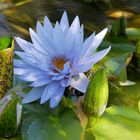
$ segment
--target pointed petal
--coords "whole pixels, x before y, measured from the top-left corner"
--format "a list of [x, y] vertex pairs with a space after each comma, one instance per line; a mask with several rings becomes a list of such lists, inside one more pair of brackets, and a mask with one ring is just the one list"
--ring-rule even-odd
[[51, 36], [52, 32], [53, 34], [53, 27], [50, 21], [47, 16], [45, 16], [44, 20], [44, 24], [45, 32], [47, 30]]
[[23, 61], [18, 59], [14, 59], [14, 65], [15, 67], [26, 68], [30, 69], [33, 68], [32, 66], [28, 64]]
[[82, 52], [81, 56], [83, 56], [88, 48], [91, 44], [94, 38], [95, 34], [95, 32], [93, 33], [84, 41], [83, 45]]
[[86, 72], [89, 70], [90, 70], [90, 69], [93, 65], [99, 61], [110, 51], [111, 47], [108, 48], [103, 50], [99, 52], [88, 58], [84, 60], [83, 58], [83, 60], [81, 59], [79, 63], [76, 67], [75, 75], [76, 74]]
[[38, 59], [36, 59], [33, 55], [25, 53], [26, 52], [15, 51], [15, 55], [16, 53], [22, 60], [31, 65], [34, 65], [35, 63], [35, 65], [39, 63], [40, 63]]
[[76, 16], [72, 23], [70, 27], [70, 30], [74, 36], [77, 32], [78, 32], [80, 28], [80, 23], [79, 18], [80, 17]]
[[86, 52], [85, 52], [83, 57], [93, 54], [99, 46], [100, 44], [104, 38], [107, 32], [107, 28], [106, 28], [103, 30], [95, 36], [90, 45], [87, 49]]
[[32, 87], [38, 87], [43, 86], [48, 84], [53, 80], [51, 78], [46, 76], [46, 77], [43, 76], [45, 75], [41, 76], [35, 81], [31, 84], [29, 85]]
[[31, 82], [36, 81], [42, 77], [43, 78], [48, 76], [38, 71], [33, 73], [28, 73], [21, 76], [19, 76], [19, 78], [25, 81], [27, 81]]
[[23, 75], [24, 74], [37, 72], [37, 70], [32, 68], [31, 69], [21, 68], [14, 68], [14, 74], [19, 75]]
[[44, 88], [45, 87], [40, 87], [38, 88], [34, 88], [26, 95], [22, 101], [23, 104], [29, 103], [34, 101], [40, 98], [43, 92]]
[[48, 50], [48, 47], [52, 47], [53, 45], [53, 29], [51, 35], [48, 30], [48, 29], [45, 30], [41, 23], [38, 21], [36, 26], [37, 34], [40, 40], [43, 42], [45, 47], [44, 47], [48, 52], [47, 48]]
[[29, 32], [33, 43], [33, 47], [35, 47], [35, 48], [43, 53], [47, 50], [43, 49], [46, 47], [42, 45], [44, 45], [43, 42], [42, 43], [37, 35], [37, 33], [30, 28], [29, 27]]
[[80, 72], [79, 77], [78, 79], [73, 79], [75, 78], [72, 79], [70, 84], [71, 86], [72, 87], [84, 93], [86, 92], [87, 87], [89, 83], [89, 81], [86, 76], [82, 73], [81, 74]]
[[60, 21], [60, 26], [62, 30], [63, 31], [68, 28], [69, 28], [68, 16], [67, 15], [66, 11], [65, 11], [62, 16], [61, 20]]
[[16, 42], [17, 42], [21, 49], [25, 51], [27, 53], [29, 53], [31, 48], [33, 45], [34, 44], [30, 44], [32, 43], [25, 41], [27, 40], [24, 40], [18, 37], [15, 37]]
[[58, 22], [57, 21], [54, 29], [53, 38], [55, 46], [55, 48], [54, 48], [59, 55], [62, 55], [66, 53], [64, 53], [65, 51], [64, 46], [65, 48], [64, 43], [64, 38], [66, 37], [64, 37], [61, 29]]
[[57, 82], [53, 82], [49, 84], [45, 87], [43, 94], [42, 94], [40, 103], [43, 104], [44, 103], [51, 98], [56, 91], [59, 85]]
[[97, 63], [99, 61], [104, 57], [107, 55], [111, 48], [111, 46], [107, 48], [94, 54], [80, 60], [79, 62], [80, 66], [81, 64], [85, 64], [93, 62], [93, 64]]
[[55, 92], [55, 94], [51, 97], [50, 102], [50, 106], [51, 108], [55, 108], [59, 103], [62, 98], [62, 97], [64, 93], [65, 87], [62, 87], [61, 85], [57, 88], [57, 92]]

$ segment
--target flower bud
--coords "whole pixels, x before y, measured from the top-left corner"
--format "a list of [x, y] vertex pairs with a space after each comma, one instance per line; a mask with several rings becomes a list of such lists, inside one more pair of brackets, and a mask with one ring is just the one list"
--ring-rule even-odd
[[17, 132], [21, 123], [22, 113], [22, 105], [19, 104], [17, 96], [15, 95], [10, 94], [10, 95], [5, 96], [1, 101], [0, 99], [0, 137], [11, 137], [15, 135], [16, 135]]
[[108, 91], [109, 93], [108, 86], [108, 81], [106, 72], [104, 68], [100, 69], [99, 69], [91, 79], [90, 83], [89, 84], [85, 95], [84, 104], [84, 111], [88, 116], [99, 117], [102, 115], [106, 107], [108, 99]]

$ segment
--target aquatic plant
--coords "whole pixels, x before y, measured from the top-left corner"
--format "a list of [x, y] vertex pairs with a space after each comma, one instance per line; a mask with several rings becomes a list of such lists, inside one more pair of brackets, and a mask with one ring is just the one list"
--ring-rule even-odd
[[104, 37], [107, 32], [107, 29], [105, 29], [95, 36], [94, 33], [84, 41], [84, 30], [83, 26], [84, 25], [80, 26], [79, 16], [76, 16], [70, 27], [69, 24], [67, 14], [65, 11], [60, 21], [60, 23], [56, 22], [54, 28], [47, 17], [44, 18], [44, 25], [43, 27], [38, 20], [37, 26], [37, 30], [36, 34], [31, 28], [30, 30], [30, 34], [32, 41], [32, 43], [26, 41], [20, 38], [16, 37], [16, 40], [24, 52], [18, 51], [14, 52], [21, 58], [21, 60], [15, 59], [14, 62], [15, 67], [14, 72], [20, 79], [31, 83], [32, 90], [28, 94], [23, 100], [23, 103], [27, 103], [32, 102], [40, 98], [41, 98], [40, 104], [46, 103], [46, 101], [50, 99], [50, 107], [53, 108], [57, 106], [61, 99], [64, 93], [66, 87], [70, 86], [84, 93], [86, 92], [87, 84], [88, 86], [89, 81], [84, 73], [88, 71], [91, 67], [105, 56], [109, 51], [110, 47], [99, 52], [96, 52], [96, 50], [102, 41]]

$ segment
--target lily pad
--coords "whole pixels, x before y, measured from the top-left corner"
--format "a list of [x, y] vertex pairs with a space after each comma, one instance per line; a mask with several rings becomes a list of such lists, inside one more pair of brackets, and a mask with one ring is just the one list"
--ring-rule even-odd
[[126, 107], [123, 107], [113, 106], [107, 109], [106, 110], [103, 116], [101, 117], [96, 126], [95, 129], [92, 129], [93, 132], [96, 137], [96, 140], [131, 140], [139, 140], [140, 138], [140, 132], [139, 134], [140, 126], [140, 114], [137, 112], [133, 110]]
[[[46, 106], [38, 105], [36, 106], [32, 105], [28, 105], [28, 109], [26, 112], [25, 110], [25, 115], [23, 123], [22, 133], [23, 139], [34, 140], [51, 140], [49, 139], [56, 140], [72, 140], [77, 139], [75, 140], [80, 140], [80, 136], [82, 131], [82, 127], [80, 126], [80, 122], [76, 115], [72, 110], [71, 108], [64, 108], [60, 111], [56, 110], [47, 110]], [[29, 110], [30, 108], [32, 111]]]

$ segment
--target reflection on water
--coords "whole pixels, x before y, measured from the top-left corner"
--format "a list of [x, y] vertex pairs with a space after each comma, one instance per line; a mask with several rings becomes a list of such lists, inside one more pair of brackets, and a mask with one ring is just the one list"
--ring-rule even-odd
[[24, 4], [14, 6], [14, 2], [15, 3], [19, 2], [19, 0], [13, 0], [13, 2], [13, 4], [10, 0], [8, 0], [8, 3], [4, 3], [0, 3], [0, 36], [5, 35], [9, 35], [16, 36], [18, 35], [26, 37], [28, 34], [28, 28], [30, 27], [34, 28], [37, 20], [39, 19], [41, 20], [46, 15], [50, 18], [52, 22], [54, 22], [60, 18], [64, 10], [68, 11], [68, 13], [70, 20], [71, 21], [75, 16], [77, 13], [80, 17], [81, 21], [81, 23], [84, 23], [87, 32], [89, 31], [91, 32], [105, 27], [112, 21], [114, 17], [110, 17], [109, 14], [114, 14], [113, 12], [121, 11], [125, 11], [133, 15], [135, 15], [128, 19], [128, 25], [131, 26], [135, 27], [135, 26], [140, 28], [140, 0], [114, 0], [109, 4], [103, 2], [90, 4], [90, 3], [79, 2], [78, 0], [74, 1], [75, 0], [34, 0], [30, 3], [31, 0]]

